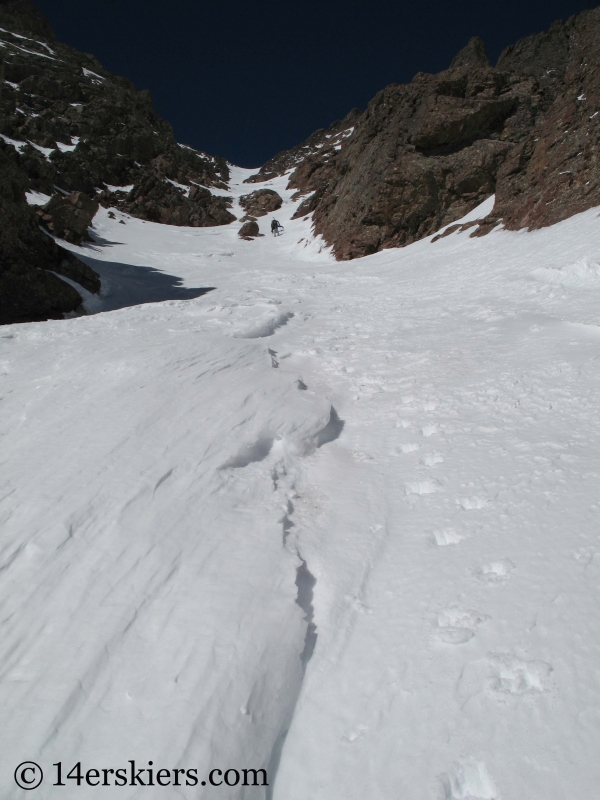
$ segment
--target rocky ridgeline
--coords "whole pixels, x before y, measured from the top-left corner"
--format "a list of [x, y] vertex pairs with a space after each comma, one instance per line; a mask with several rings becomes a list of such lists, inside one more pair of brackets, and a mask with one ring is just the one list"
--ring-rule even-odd
[[320, 129], [316, 131], [307, 139], [300, 144], [288, 150], [284, 150], [265, 163], [256, 174], [249, 177], [244, 183], [257, 183], [267, 181], [274, 177], [280, 176], [291, 170], [299, 169], [305, 164], [311, 163], [313, 158], [320, 162], [325, 162], [339, 150], [343, 141], [352, 134], [356, 122], [362, 115], [360, 109], [353, 109], [343, 120], [332, 123], [328, 129]]
[[[455, 221], [495, 192], [497, 201], [493, 213], [471, 235], [483, 235], [501, 221], [509, 229], [541, 227], [600, 204], [600, 169], [597, 158], [600, 130], [600, 8], [554, 24], [548, 32], [531, 36], [504, 50], [495, 68], [489, 64], [482, 39], [474, 38], [454, 59], [449, 69], [437, 75], [418, 73], [410, 84], [390, 86], [377, 94], [363, 114], [352, 112], [351, 135], [341, 138], [334, 149], [325, 145], [327, 132], [319, 131], [304, 144], [271, 159], [251, 181], [281, 175], [296, 165], [288, 186], [307, 196], [296, 216], [314, 212], [315, 231], [333, 246], [337, 259], [349, 259], [416, 241]], [[343, 130], [345, 123], [335, 123], [335, 131]]]
[[[61, 273], [93, 291], [99, 291], [100, 281], [85, 265], [54, 245], [53, 240], [39, 229], [40, 224], [51, 234], [79, 244], [84, 238], [99, 204], [120, 208], [138, 218], [163, 223], [199, 227], [226, 224], [236, 219], [228, 209], [232, 201], [212, 194], [209, 187], [224, 188], [229, 176], [227, 163], [175, 142], [171, 126], [155, 114], [148, 91], [137, 92], [130, 81], [107, 72], [95, 58], [57, 42], [49, 24], [29, 0], [0, 0], [0, 55], [3, 75], [0, 98], [0, 323], [25, 320], [57, 318], [81, 305], [79, 292], [51, 273]], [[36, 210], [27, 205], [24, 192], [36, 193], [36, 203], [50, 202]]]
[[[289, 185], [302, 200], [295, 216], [313, 214], [314, 230], [333, 246], [337, 259], [349, 259], [419, 240], [462, 217], [494, 192], [497, 200], [491, 216], [473, 227], [472, 235], [483, 235], [501, 222], [509, 229], [542, 227], [600, 204], [600, 8], [553, 24], [548, 32], [525, 38], [503, 51], [495, 68], [489, 64], [482, 39], [473, 38], [445, 71], [436, 75], [418, 73], [410, 84], [388, 86], [371, 101], [365, 112], [354, 109], [343, 119], [269, 160], [247, 183], [260, 183], [289, 172]], [[0, 323], [55, 318], [79, 308], [80, 293], [56, 275], [62, 275], [94, 292], [101, 287], [96, 273], [54, 244], [53, 236], [76, 243], [84, 240], [99, 203], [157, 223], [195, 226], [224, 225], [234, 220], [230, 199], [213, 195], [209, 188], [224, 188], [230, 174], [225, 162], [175, 142], [171, 126], [154, 113], [149, 92], [137, 92], [129, 80], [107, 73], [95, 58], [57, 42], [48, 23], [29, 0], [0, 0], [0, 243]], [[259, 188], [244, 197], [243, 238], [258, 234], [256, 218], [279, 208], [282, 200], [273, 190]], [[25, 192], [37, 207], [27, 205]]]

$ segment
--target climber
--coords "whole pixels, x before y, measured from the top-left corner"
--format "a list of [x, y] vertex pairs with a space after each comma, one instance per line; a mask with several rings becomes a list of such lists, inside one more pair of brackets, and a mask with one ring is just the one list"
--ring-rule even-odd
[[271, 223], [271, 231], [274, 236], [276, 236], [280, 234], [278, 233], [284, 229], [276, 219], [273, 219]]

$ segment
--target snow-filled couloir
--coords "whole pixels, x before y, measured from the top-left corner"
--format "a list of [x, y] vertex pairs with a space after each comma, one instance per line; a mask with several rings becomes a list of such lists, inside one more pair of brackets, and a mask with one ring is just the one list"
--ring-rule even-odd
[[[598, 747], [600, 444], [600, 225], [597, 208], [537, 232], [496, 231], [474, 239], [468, 230], [348, 262], [335, 262], [322, 242], [311, 237], [311, 218], [292, 220], [295, 203], [283, 177], [265, 183], [284, 197], [284, 208], [258, 220], [264, 236], [250, 242], [238, 239], [239, 224], [199, 229], [165, 227], [101, 209], [94, 222], [95, 244], [77, 249], [105, 279], [102, 298], [87, 297], [89, 317], [2, 327], [0, 334], [1, 407], [0, 670], [2, 797], [21, 798], [11, 773], [21, 761], [35, 760], [47, 774], [36, 798], [101, 797], [102, 788], [50, 785], [54, 763], [91, 769], [148, 766], [197, 769], [200, 781], [213, 769], [267, 769], [270, 786], [120, 787], [122, 798], [274, 798], [278, 800], [552, 800], [594, 796], [600, 783]], [[215, 287], [197, 297], [142, 304], [144, 279], [122, 284], [118, 265], [151, 268], [180, 279], [186, 289]], [[233, 170], [229, 189], [234, 198], [248, 192], [247, 171]], [[282, 237], [268, 234], [273, 215], [285, 226]]]

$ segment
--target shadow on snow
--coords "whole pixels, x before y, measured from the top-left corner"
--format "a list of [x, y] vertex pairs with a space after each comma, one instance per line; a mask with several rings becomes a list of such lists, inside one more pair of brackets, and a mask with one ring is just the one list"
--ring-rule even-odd
[[172, 300], [187, 300], [199, 297], [213, 290], [216, 287], [185, 288], [181, 278], [163, 272], [153, 267], [143, 267], [99, 260], [91, 257], [78, 255], [77, 257], [98, 273], [101, 279], [102, 285], [101, 295], [89, 295], [90, 299], [85, 302], [89, 314], [93, 314], [142, 304]]

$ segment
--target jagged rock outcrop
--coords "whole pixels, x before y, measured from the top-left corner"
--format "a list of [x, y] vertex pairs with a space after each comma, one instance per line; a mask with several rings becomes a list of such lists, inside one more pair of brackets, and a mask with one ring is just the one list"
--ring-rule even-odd
[[259, 189], [247, 195], [240, 197], [239, 202], [241, 207], [245, 210], [247, 215], [257, 217], [264, 216], [271, 212], [279, 209], [282, 205], [282, 198], [276, 191], [269, 189]]
[[500, 56], [497, 68], [528, 76], [544, 85], [551, 75], [552, 85], [547, 110], [537, 117], [528, 135], [511, 151], [498, 176], [494, 214], [509, 229], [544, 227], [600, 204], [600, 7], [591, 11], [585, 11], [563, 23], [555, 23], [547, 33], [529, 37], [506, 49]]
[[[348, 259], [416, 241], [459, 219], [495, 191], [497, 201], [490, 217], [473, 227], [472, 235], [483, 235], [501, 221], [510, 229], [549, 225], [600, 203], [600, 8], [553, 24], [548, 32], [528, 37], [505, 49], [494, 68], [488, 62], [483, 41], [476, 36], [457, 54], [448, 69], [436, 75], [418, 73], [410, 84], [389, 86], [377, 94], [364, 113], [354, 108], [344, 119], [312, 134], [306, 141], [275, 156], [245, 182], [253, 185], [290, 172], [289, 185], [303, 201], [294, 216], [313, 214], [314, 230], [333, 246], [337, 259]], [[0, 322], [55, 317], [78, 307], [80, 296], [54, 273], [60, 274], [94, 292], [99, 289], [98, 276], [70, 255], [60, 251], [38, 223], [50, 233], [79, 243], [85, 236], [97, 202], [154, 222], [199, 227], [226, 224], [234, 220], [230, 199], [214, 195], [209, 189], [224, 187], [229, 175], [227, 163], [175, 142], [170, 125], [155, 115], [149, 93], [104, 70], [96, 59], [57, 42], [47, 22], [29, 0], [0, 0], [0, 167], [3, 173], [0, 183]], [[260, 188], [241, 198], [245, 214], [240, 234], [245, 239], [258, 235], [257, 218], [281, 207], [281, 197], [269, 188]], [[25, 203], [25, 192], [33, 190], [50, 198], [38, 215]]]
[[248, 183], [259, 183], [284, 174], [289, 171], [300, 167], [314, 156], [321, 160], [326, 160], [340, 148], [343, 141], [352, 133], [355, 123], [361, 116], [361, 110], [353, 109], [343, 120], [334, 122], [326, 129], [319, 129], [299, 145], [279, 153], [264, 164], [256, 174], [251, 176], [243, 182]]
[[487, 55], [484, 41], [481, 37], [475, 36], [469, 42], [454, 58], [451, 63], [450, 68], [455, 69], [477, 67], [489, 67], [490, 65]]
[[481, 39], [471, 41], [456, 57], [451, 68], [436, 76], [420, 73], [407, 85], [391, 85], [377, 95], [357, 122], [353, 133], [336, 153], [325, 161], [313, 156], [310, 164], [302, 164], [292, 176], [289, 184], [302, 192], [315, 192], [299, 207], [298, 215], [313, 211], [316, 232], [333, 244], [336, 256], [343, 259], [364, 255], [385, 247], [404, 245], [435, 232], [439, 227], [461, 217], [495, 191], [497, 175], [513, 146], [527, 135], [544, 99], [531, 84], [517, 76], [498, 72], [488, 64]]
[[78, 292], [54, 273], [61, 274], [83, 285], [91, 291], [98, 291], [101, 286], [96, 273], [69, 253], [60, 249], [50, 236], [40, 232], [37, 215], [24, 201], [24, 193], [27, 186], [27, 177], [17, 165], [13, 148], [0, 141], [0, 324], [40, 320], [51, 318], [60, 319], [64, 313], [75, 311], [81, 305], [81, 298]]
[[[173, 190], [181, 186], [178, 197], [182, 206], [190, 201], [185, 188], [198, 184], [203, 187], [224, 187], [230, 173], [225, 162], [176, 143], [170, 124], [155, 115], [149, 91], [138, 92], [128, 79], [110, 74], [92, 55], [80, 53], [47, 35], [42, 40], [28, 39], [26, 49], [16, 34], [23, 35], [22, 30], [8, 27], [16, 18], [10, 12], [16, 6], [31, 7], [22, 0], [5, 1], [0, 7], [0, 22], [5, 68], [0, 133], [17, 142], [22, 167], [31, 179], [32, 188], [52, 195], [55, 185], [66, 192], [81, 191], [92, 196], [107, 187], [132, 186], [140, 191], [150, 183], [162, 182]], [[135, 205], [134, 211], [143, 217], [144, 206]], [[175, 196], [172, 192], [168, 204], [173, 205]]]
[[149, 174], [139, 183], [133, 186], [127, 195], [119, 192], [103, 192], [100, 198], [104, 205], [121, 208], [134, 216], [159, 223], [183, 226], [200, 227], [215, 226], [227, 224], [235, 220], [235, 216], [227, 210], [233, 202], [228, 198], [213, 195], [207, 188], [193, 185], [189, 188], [183, 185], [178, 186], [155, 175]]
[[383, 247], [402, 246], [435, 232], [439, 227], [461, 217], [494, 192], [498, 173], [512, 147], [526, 136], [544, 98], [521, 78], [498, 72], [483, 61], [481, 48], [477, 43], [468, 45], [455, 60], [457, 65], [436, 76], [419, 73], [409, 85], [391, 85], [378, 94], [357, 123], [355, 131], [338, 152], [323, 164], [314, 158], [309, 170], [304, 163], [291, 178], [290, 185], [302, 192], [316, 192], [298, 210], [299, 215], [314, 209], [315, 230], [334, 246], [336, 256], [342, 260], [375, 252]]
[[[77, 307], [82, 302], [75, 289], [46, 271], [61, 272], [60, 262], [69, 263], [68, 277], [86, 287], [99, 286], [96, 274], [66, 253], [59, 260], [47, 235], [39, 231], [36, 213], [28, 208], [24, 192], [37, 192], [52, 198], [42, 211], [42, 224], [54, 235], [78, 243], [85, 237], [92, 210], [100, 204], [117, 207], [140, 218], [176, 225], [207, 226], [226, 224], [236, 219], [228, 209], [230, 200], [212, 195], [210, 187], [224, 187], [229, 175], [227, 163], [175, 142], [171, 126], [155, 114], [149, 92], [136, 90], [130, 81], [107, 72], [95, 58], [57, 42], [48, 22], [30, 0], [0, 0], [0, 53], [2, 60], [0, 87], [0, 142], [11, 163], [12, 185], [20, 187], [14, 196], [3, 200], [6, 218], [23, 220], [23, 225], [9, 224], [12, 244], [4, 237], [5, 248], [0, 255], [4, 271], [9, 270], [12, 282], [2, 284], [2, 308], [14, 308], [11, 319], [27, 320], [58, 316]], [[28, 275], [17, 288], [15, 274]], [[64, 193], [73, 198], [77, 192], [77, 202], [63, 200]], [[31, 292], [31, 303], [26, 302], [26, 291]]]
[[37, 212], [41, 222], [48, 230], [52, 234], [71, 243], [80, 244], [85, 240], [90, 240], [87, 231], [99, 207], [99, 202], [82, 192], [73, 192], [66, 196], [56, 195]]
[[0, 0], [0, 12], [2, 16], [3, 23], [7, 25], [9, 29], [13, 28], [21, 32], [42, 38], [54, 41], [55, 37], [52, 27], [40, 11], [31, 0]]
[[314, 229], [332, 246], [337, 259], [353, 258], [415, 241], [458, 219], [496, 192], [495, 212], [472, 235], [488, 232], [501, 219], [508, 228], [536, 227], [553, 223], [600, 203], [600, 172], [597, 158], [600, 128], [600, 8], [554, 24], [547, 33], [531, 36], [504, 50], [495, 68], [489, 64], [482, 39], [475, 37], [455, 56], [449, 69], [437, 75], [418, 73], [410, 84], [392, 85], [377, 94], [363, 114], [353, 112], [351, 132], [332, 149], [319, 131], [310, 150], [295, 148], [274, 158], [251, 180], [282, 174], [298, 161], [288, 185], [306, 197], [295, 214], [301, 217], [313, 212]]

